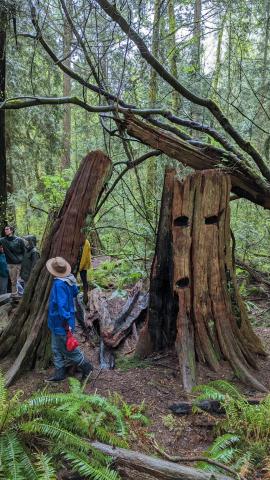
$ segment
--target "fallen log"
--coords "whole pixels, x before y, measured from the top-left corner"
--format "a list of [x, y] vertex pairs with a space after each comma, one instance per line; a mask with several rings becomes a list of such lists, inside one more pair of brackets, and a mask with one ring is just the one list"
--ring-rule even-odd
[[268, 287], [270, 287], [270, 281], [268, 276], [265, 272], [261, 272], [257, 270], [251, 265], [244, 262], [239, 259], [236, 259], [234, 263], [242, 269], [248, 272], [252, 279], [253, 279], [258, 283], [262, 283]]
[[[225, 414], [225, 410], [220, 401], [216, 400], [203, 400], [199, 401], [194, 401], [193, 403], [187, 402], [183, 402], [175, 403], [169, 406], [169, 408], [174, 414], [179, 415], [187, 415], [192, 413], [192, 407], [195, 406], [208, 413], [214, 414], [218, 414], [220, 415]], [[251, 405], [258, 405], [260, 402], [260, 400], [254, 399], [247, 399], [247, 402]]]
[[[218, 168], [220, 164], [220, 155], [209, 151], [203, 151], [193, 146], [182, 140], [174, 134], [163, 129], [155, 127], [147, 122], [141, 120], [131, 114], [126, 114], [124, 120], [118, 120], [122, 128], [126, 130], [129, 135], [136, 138], [145, 144], [161, 151], [171, 158], [175, 159], [184, 165], [189, 166], [196, 170], [202, 170]], [[268, 209], [270, 208], [268, 185], [258, 176], [245, 167], [243, 163], [236, 168], [228, 168], [227, 172], [231, 174], [232, 192], [239, 197], [247, 198], [251, 201]]]
[[11, 297], [11, 293], [8, 293], [0, 295], [0, 306], [5, 304], [8, 303], [9, 303]]
[[182, 465], [176, 464], [172, 462], [143, 454], [139, 452], [121, 448], [117, 448], [98, 442], [92, 442], [91, 445], [95, 448], [103, 453], [112, 457], [115, 461], [116, 465], [128, 467], [140, 472], [151, 475], [156, 478], [166, 480], [235, 480], [231, 476], [219, 474], [215, 474]]

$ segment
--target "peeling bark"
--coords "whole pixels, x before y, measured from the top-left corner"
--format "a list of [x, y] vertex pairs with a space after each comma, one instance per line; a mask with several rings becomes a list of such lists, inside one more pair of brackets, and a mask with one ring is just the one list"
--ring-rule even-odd
[[100, 151], [96, 151], [87, 155], [83, 161], [66, 195], [64, 203], [45, 241], [40, 261], [36, 265], [28, 282], [24, 296], [19, 306], [6, 329], [1, 336], [0, 357], [11, 356], [16, 356], [15, 361], [6, 374], [6, 384], [10, 385], [14, 378], [26, 368], [32, 368], [36, 365], [44, 367], [48, 364], [50, 349], [48, 341], [49, 335], [47, 324], [47, 305], [52, 279], [45, 266], [47, 259], [57, 256], [62, 256], [74, 267], [76, 263], [79, 249], [83, 236], [81, 230], [84, 224], [86, 216], [94, 213], [95, 207], [111, 167], [110, 159]]

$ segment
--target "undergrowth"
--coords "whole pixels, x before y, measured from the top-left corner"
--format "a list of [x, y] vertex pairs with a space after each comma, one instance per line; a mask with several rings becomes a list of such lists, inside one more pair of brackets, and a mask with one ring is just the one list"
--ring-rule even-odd
[[[199, 393], [196, 402], [209, 399], [218, 400], [224, 408], [225, 412], [225, 417], [217, 422], [215, 428], [216, 438], [212, 444], [205, 453], [206, 457], [228, 465], [247, 478], [253, 479], [256, 470], [265, 468], [265, 472], [264, 479], [270, 479], [270, 395], [266, 396], [264, 400], [258, 404], [249, 404], [246, 398], [239, 391], [236, 387], [225, 381], [219, 380], [195, 387], [193, 391]], [[206, 469], [209, 471], [218, 471], [217, 467], [208, 464], [204, 462], [199, 462], [197, 466], [202, 469]], [[192, 411], [196, 412], [201, 411], [199, 407], [195, 404]]]
[[118, 260], [116, 261], [106, 261], [101, 264], [96, 268], [90, 270], [89, 275], [89, 280], [93, 287], [109, 288], [113, 287], [117, 289], [121, 292], [123, 288], [134, 284], [144, 276], [144, 273], [139, 267], [124, 260]]
[[63, 464], [68, 471], [72, 470], [80, 474], [83, 478], [97, 480], [120, 480], [118, 473], [110, 468], [110, 459], [92, 447], [89, 440], [96, 440], [120, 447], [128, 447], [129, 421], [146, 422], [145, 418], [142, 413], [142, 407], [130, 407], [125, 403], [104, 398], [96, 394], [90, 395], [85, 394], [78, 380], [69, 378], [70, 389], [69, 393], [49, 393], [45, 391], [36, 393], [26, 400], [21, 400], [23, 392], [18, 390], [12, 397], [5, 386], [4, 375], [0, 374], [0, 480], [57, 480], [57, 473]]
[[126, 357], [120, 356], [116, 358], [116, 367], [120, 369], [120, 370], [127, 371], [131, 369], [138, 368], [146, 368], [150, 366], [151, 366], [151, 362], [149, 360], [145, 359], [141, 359], [135, 356], [131, 357]]

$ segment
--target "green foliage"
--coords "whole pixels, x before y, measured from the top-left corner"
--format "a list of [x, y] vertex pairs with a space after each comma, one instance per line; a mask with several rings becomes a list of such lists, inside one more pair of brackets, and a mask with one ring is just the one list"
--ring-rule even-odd
[[[207, 457], [218, 461], [222, 463], [228, 464], [240, 472], [243, 469], [250, 471], [256, 467], [262, 466], [265, 460], [270, 454], [270, 395], [266, 396], [264, 400], [257, 405], [249, 404], [246, 398], [239, 392], [237, 388], [228, 382], [220, 380], [211, 382], [206, 385], [201, 385], [194, 388], [194, 392], [199, 393], [194, 406], [194, 412], [201, 411], [196, 405], [196, 402], [208, 399], [219, 400], [225, 409], [226, 417], [217, 423], [216, 428], [217, 437], [211, 446], [205, 453]], [[200, 461], [198, 467], [214, 471], [216, 467]]]
[[149, 423], [149, 419], [145, 415], [145, 404], [144, 400], [140, 405], [130, 404], [126, 403], [121, 395], [116, 392], [114, 392], [114, 394], [110, 396], [110, 401], [114, 404], [120, 409], [123, 414], [123, 415], [127, 422], [134, 421], [138, 422], [144, 425], [148, 425]]
[[128, 424], [127, 420], [145, 422], [145, 417], [141, 414], [142, 407], [130, 407], [123, 402], [113, 402], [98, 395], [88, 395], [84, 393], [82, 388], [77, 380], [70, 378], [70, 391], [66, 393], [58, 393], [38, 392], [28, 399], [21, 401], [22, 392], [18, 391], [11, 398], [5, 386], [4, 376], [0, 373], [0, 478], [8, 480], [53, 480], [57, 478], [57, 466], [60, 459], [65, 460], [67, 467], [81, 474], [85, 478], [96, 480], [119, 480], [119, 475], [110, 468], [110, 459], [94, 449], [87, 439], [95, 439], [118, 446], [127, 446]]
[[135, 356], [129, 358], [121, 356], [116, 358], [116, 367], [124, 371], [127, 371], [131, 369], [138, 368], [146, 368], [150, 366], [152, 364], [146, 359], [141, 359]]
[[113, 287], [118, 289], [120, 293], [123, 288], [134, 284], [143, 277], [144, 273], [139, 267], [132, 264], [124, 260], [119, 260], [115, 261], [106, 261], [97, 267], [95, 270], [93, 268], [89, 273], [89, 279], [92, 284], [96, 287], [107, 288]]

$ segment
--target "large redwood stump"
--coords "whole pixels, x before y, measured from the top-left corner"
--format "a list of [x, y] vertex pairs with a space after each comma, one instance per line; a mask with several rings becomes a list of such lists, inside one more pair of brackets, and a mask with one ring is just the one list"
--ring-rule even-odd
[[47, 259], [56, 256], [62, 256], [73, 266], [75, 266], [83, 236], [82, 230], [87, 214], [94, 215], [95, 207], [111, 168], [111, 160], [100, 151], [94, 151], [87, 155], [82, 162], [78, 171], [66, 195], [64, 202], [45, 242], [40, 261], [36, 265], [32, 273], [23, 298], [8, 326], [0, 338], [0, 357], [10, 355], [16, 358], [6, 375], [6, 382], [8, 386], [18, 374], [25, 368], [32, 368], [36, 365], [43, 367], [48, 365], [49, 348], [47, 322], [47, 306], [51, 283], [51, 278], [45, 266]]
[[[243, 381], [262, 391], [267, 389], [255, 379], [254, 370], [256, 366], [256, 354], [265, 354], [260, 341], [251, 328], [245, 306], [238, 292], [233, 262], [231, 239], [229, 198], [231, 189], [230, 176], [216, 170], [209, 170], [189, 175], [182, 183], [177, 179], [174, 171], [166, 172], [158, 238], [151, 279], [150, 296], [150, 304], [147, 327], [152, 349], [159, 350], [175, 341], [184, 387], [188, 392], [196, 382], [196, 360], [205, 363], [215, 371], [219, 371], [221, 359], [228, 360], [236, 374]], [[166, 331], [166, 342], [157, 342], [158, 338], [163, 337]], [[165, 286], [164, 290], [155, 288], [161, 284]], [[166, 264], [166, 269], [159, 267]]]

